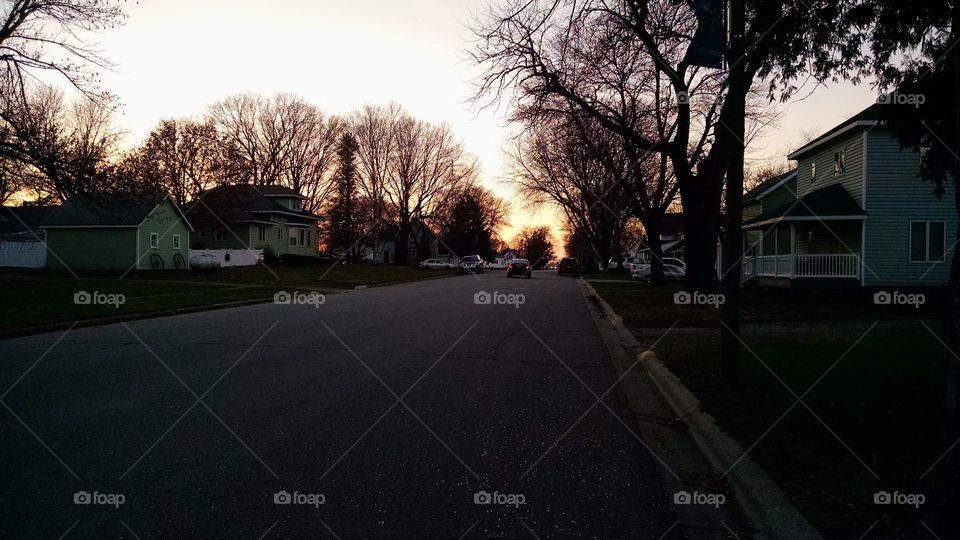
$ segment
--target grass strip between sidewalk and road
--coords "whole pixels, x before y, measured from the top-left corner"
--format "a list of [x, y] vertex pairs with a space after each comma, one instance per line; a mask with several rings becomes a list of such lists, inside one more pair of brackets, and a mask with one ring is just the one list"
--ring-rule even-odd
[[700, 400], [705, 412], [715, 417], [718, 425], [736, 439], [825, 537], [858, 538], [873, 527], [869, 537], [908, 537], [924, 529], [925, 507], [874, 503], [876, 493], [923, 494], [928, 502], [937, 497], [944, 454], [951, 444], [944, 437], [944, 349], [935, 334], [942, 326], [937, 298], [929, 294], [921, 307], [874, 305], [872, 294], [861, 291], [790, 291], [749, 289], [743, 290], [741, 372], [735, 385], [722, 385], [719, 376], [720, 335], [719, 308], [676, 303], [677, 288], [655, 288], [642, 283], [591, 280], [591, 284], [644, 346], [651, 346], [675, 320], [678, 324], [654, 349], [660, 359]]

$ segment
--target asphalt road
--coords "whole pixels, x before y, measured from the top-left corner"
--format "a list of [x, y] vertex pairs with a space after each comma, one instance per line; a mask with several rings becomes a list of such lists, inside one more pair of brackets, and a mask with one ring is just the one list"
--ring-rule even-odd
[[[532, 280], [508, 279], [500, 272], [331, 294], [320, 306], [267, 304], [0, 340], [0, 538], [143, 538], [673, 538], [676, 520], [652, 456], [641, 442], [604, 347], [574, 279], [540, 272]], [[479, 291], [497, 292], [490, 304], [474, 303]], [[80, 491], [89, 493], [92, 504], [75, 504]]]

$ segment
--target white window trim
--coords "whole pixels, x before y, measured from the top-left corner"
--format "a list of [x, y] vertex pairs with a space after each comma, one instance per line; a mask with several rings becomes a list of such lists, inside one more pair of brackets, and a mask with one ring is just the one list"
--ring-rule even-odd
[[176, 234], [172, 235], [172, 246], [174, 250], [179, 250], [181, 245], [180, 240], [180, 234]]
[[[908, 230], [908, 251], [907, 256], [909, 264], [921, 264], [925, 265], [946, 263], [947, 259], [947, 231], [946, 222], [942, 220], [910, 220]], [[930, 230], [929, 223], [942, 223], [944, 228], [942, 258], [939, 260], [929, 260], [930, 236]], [[914, 223], [925, 223], [925, 229], [926, 247], [925, 260], [919, 261], [912, 260], [912, 242], [913, 238], [912, 233]]]
[[151, 232], [150, 235], [150, 249], [158, 249], [159, 243], [159, 234], [155, 232]]

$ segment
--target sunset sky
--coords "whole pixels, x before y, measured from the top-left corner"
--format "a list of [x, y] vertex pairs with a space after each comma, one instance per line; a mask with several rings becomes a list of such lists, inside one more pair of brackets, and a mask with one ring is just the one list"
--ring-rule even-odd
[[[395, 99], [417, 117], [436, 122], [449, 122], [465, 144], [482, 161], [484, 182], [506, 197], [510, 190], [500, 183], [505, 177], [503, 151], [509, 144], [510, 130], [503, 121], [503, 111], [476, 110], [468, 101], [474, 67], [465, 60], [464, 49], [470, 46], [471, 35], [466, 25], [487, 0], [353, 0], [347, 1], [277, 0], [267, 3], [260, 0], [168, 0], [126, 4], [129, 17], [126, 26], [99, 35], [100, 47], [117, 69], [102, 74], [102, 86], [116, 94], [123, 103], [122, 125], [128, 132], [127, 145], [138, 144], [161, 118], [201, 115], [206, 106], [232, 93], [257, 92], [268, 94], [280, 91], [298, 93], [330, 114], [346, 113], [366, 103], [379, 104]], [[818, 89], [804, 100], [787, 105], [780, 125], [755, 143], [749, 154], [753, 160], [778, 157], [797, 146], [804, 132], [825, 130], [870, 104], [876, 94], [868, 86], [841, 85]], [[554, 221], [549, 212], [535, 217], [517, 204], [510, 223], [516, 227]]]

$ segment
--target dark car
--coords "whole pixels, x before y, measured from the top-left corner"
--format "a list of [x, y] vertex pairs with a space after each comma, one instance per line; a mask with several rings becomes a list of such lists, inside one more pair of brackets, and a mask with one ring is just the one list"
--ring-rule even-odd
[[474, 273], [484, 273], [484, 263], [482, 259], [479, 255], [469, 255], [462, 258], [459, 267], [459, 271], [461, 274]]
[[579, 272], [579, 267], [577, 259], [570, 257], [570, 258], [562, 258], [557, 267], [557, 275], [569, 274], [575, 276], [577, 276]]
[[507, 277], [509, 278], [515, 275], [519, 275], [524, 278], [532, 278], [532, 267], [527, 259], [512, 259], [507, 265]]

